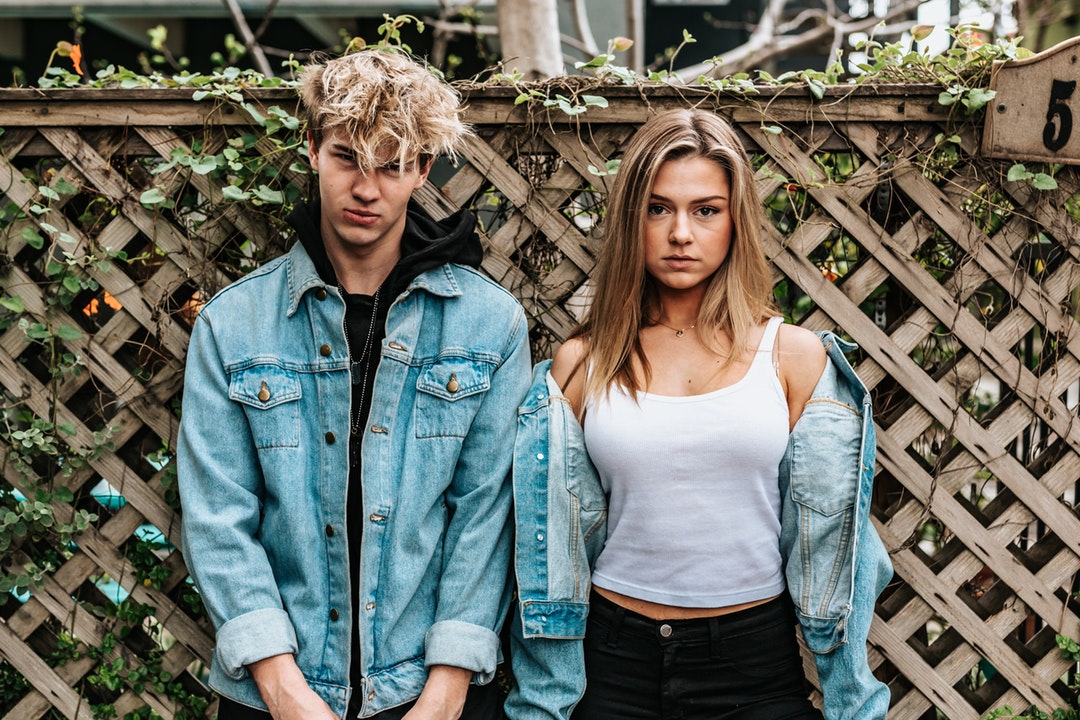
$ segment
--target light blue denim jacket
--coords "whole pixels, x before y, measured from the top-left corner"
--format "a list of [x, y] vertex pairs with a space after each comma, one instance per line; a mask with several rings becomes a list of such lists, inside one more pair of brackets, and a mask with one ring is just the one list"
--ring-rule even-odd
[[[808, 647], [814, 652], [827, 720], [875, 720], [886, 717], [890, 698], [888, 687], [873, 677], [866, 658], [866, 642], [876, 600], [893, 573], [888, 555], [869, 519], [870, 494], [875, 468], [876, 446], [869, 394], [843, 355], [855, 347], [831, 333], [820, 333], [830, 361], [792, 433], [780, 469], [782, 504], [781, 546], [788, 586]], [[515, 568], [519, 597], [511, 638], [514, 685], [505, 707], [510, 720], [567, 720], [585, 688], [583, 647], [592, 567], [606, 539], [606, 498], [585, 450], [583, 434], [571, 408], [549, 373], [550, 360], [535, 367], [532, 387], [519, 410], [514, 462]]]
[[218, 633], [209, 682], [220, 693], [250, 706], [265, 707], [245, 665], [273, 655], [292, 652], [312, 688], [342, 717], [349, 699], [350, 612], [346, 522], [362, 522], [361, 581], [358, 596], [361, 641], [362, 685], [364, 716], [407, 702], [421, 692], [429, 666], [443, 664], [470, 669], [480, 684], [493, 679], [499, 654], [498, 630], [509, 603], [511, 464], [516, 409], [528, 387], [530, 366], [526, 319], [519, 305], [505, 289], [470, 268], [447, 264], [420, 274], [390, 308], [363, 446], [363, 517], [346, 518], [351, 383], [342, 298], [336, 288], [325, 286], [300, 242], [290, 252], [223, 290], [200, 311], [189, 347], [178, 452], [185, 558]]

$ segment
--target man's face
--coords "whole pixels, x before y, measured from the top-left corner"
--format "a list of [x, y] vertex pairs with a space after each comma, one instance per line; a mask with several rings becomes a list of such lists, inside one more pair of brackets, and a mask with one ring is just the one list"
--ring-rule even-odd
[[351, 253], [368, 254], [386, 246], [399, 244], [405, 227], [407, 206], [413, 192], [425, 182], [430, 168], [430, 161], [422, 167], [414, 157], [404, 167], [394, 151], [386, 152], [386, 162], [377, 167], [361, 171], [350, 144], [338, 132], [325, 135], [318, 147], [312, 146], [311, 166], [318, 174], [321, 203], [321, 228], [324, 242], [331, 253], [335, 250]]

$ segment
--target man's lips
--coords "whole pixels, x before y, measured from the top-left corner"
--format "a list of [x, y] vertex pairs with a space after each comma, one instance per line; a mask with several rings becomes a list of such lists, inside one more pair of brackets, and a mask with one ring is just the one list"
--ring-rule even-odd
[[343, 212], [345, 219], [353, 223], [363, 225], [370, 225], [376, 222], [379, 218], [378, 214], [360, 210], [345, 209]]

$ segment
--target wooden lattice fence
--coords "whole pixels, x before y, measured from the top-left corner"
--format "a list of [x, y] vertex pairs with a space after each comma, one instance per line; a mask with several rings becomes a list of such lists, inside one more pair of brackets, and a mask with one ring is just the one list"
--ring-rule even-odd
[[[602, 89], [610, 105], [574, 117], [513, 104], [517, 90], [485, 87], [471, 91], [469, 118], [477, 127], [457, 169], [441, 168], [420, 199], [435, 216], [471, 205], [481, 218], [487, 250], [483, 269], [518, 295], [532, 319], [534, 355], [545, 357], [570, 330], [587, 300], [608, 166], [636, 125], [658, 109], [696, 103], [733, 119], [758, 166], [758, 190], [769, 219], [764, 234], [780, 304], [790, 319], [813, 329], [838, 329], [859, 343], [858, 371], [874, 394], [880, 450], [873, 520], [892, 555], [897, 577], [882, 597], [871, 633], [871, 662], [894, 694], [890, 718], [977, 718], [1003, 705], [1051, 710], [1069, 703], [1077, 666], [1058, 650], [1057, 635], [1079, 639], [1080, 522], [1076, 510], [1080, 457], [1080, 338], [1076, 318], [1080, 289], [1080, 177], [1074, 167], [1055, 168], [1058, 189], [1044, 192], [1005, 178], [1010, 164], [979, 156], [979, 122], [948, 116], [935, 87], [834, 88], [821, 102], [798, 88], [737, 97], [673, 88]], [[276, 190], [289, 202], [306, 182], [295, 148], [253, 133], [247, 113], [179, 90], [52, 91], [0, 90], [0, 381], [3, 409], [0, 498], [9, 509], [38, 486], [50, 524], [77, 521], [80, 510], [98, 517], [71, 539], [44, 530], [23, 532], [3, 553], [3, 571], [20, 578], [0, 612], [0, 717], [9, 718], [133, 716], [195, 717], [215, 711], [202, 682], [213, 634], [177, 550], [179, 521], [173, 460], [187, 334], [200, 303], [220, 287], [287, 247]], [[212, 171], [172, 162], [174, 148], [199, 158], [227, 147], [267, 156], [275, 169], [263, 203], [223, 200], [225, 166]], [[259, 91], [249, 98], [256, 106], [296, 107], [289, 91]], [[9, 532], [21, 518], [7, 508], [2, 519]]]

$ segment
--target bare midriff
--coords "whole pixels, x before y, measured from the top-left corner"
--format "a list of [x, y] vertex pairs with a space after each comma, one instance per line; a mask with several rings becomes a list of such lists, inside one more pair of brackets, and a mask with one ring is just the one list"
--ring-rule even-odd
[[737, 612], [770, 602], [777, 596], [716, 608], [700, 608], [672, 606], [634, 598], [606, 589], [593, 585], [593, 591], [617, 605], [626, 609], [654, 620], [678, 620], [720, 616]]

